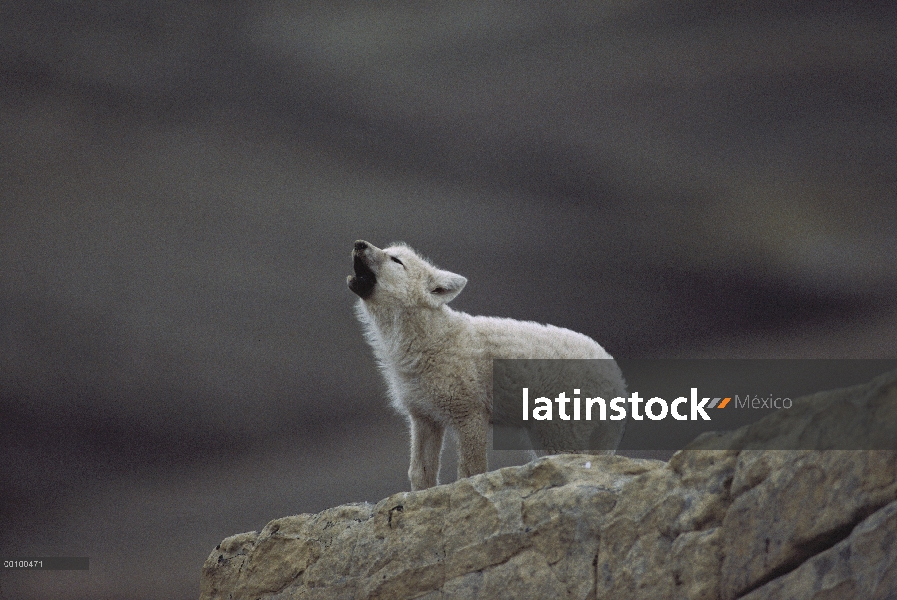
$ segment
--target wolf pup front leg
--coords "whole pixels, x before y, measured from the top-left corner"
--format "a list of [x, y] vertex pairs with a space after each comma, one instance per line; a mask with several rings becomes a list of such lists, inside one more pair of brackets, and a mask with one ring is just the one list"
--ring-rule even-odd
[[487, 468], [487, 437], [489, 422], [488, 416], [484, 415], [481, 417], [474, 415], [455, 425], [458, 434], [459, 458], [457, 473], [459, 479], [486, 472]]
[[443, 426], [426, 417], [409, 415], [411, 439], [411, 461], [408, 474], [411, 485], [413, 491], [424, 489], [437, 485], [437, 479], [440, 463], [440, 456], [445, 430]]

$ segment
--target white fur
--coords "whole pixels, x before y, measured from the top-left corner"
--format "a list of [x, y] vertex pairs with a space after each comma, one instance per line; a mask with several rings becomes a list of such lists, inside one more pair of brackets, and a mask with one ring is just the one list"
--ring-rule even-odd
[[[612, 359], [598, 343], [584, 335], [554, 326], [501, 318], [473, 316], [450, 309], [446, 304], [460, 293], [467, 281], [464, 277], [436, 268], [405, 245], [395, 245], [382, 250], [366, 242], [356, 242], [353, 258], [362, 261], [376, 275], [376, 283], [368, 297], [359, 299], [355, 309], [387, 383], [393, 406], [408, 418], [411, 432], [411, 462], [409, 473], [412, 489], [417, 490], [436, 485], [441, 449], [446, 428], [451, 426], [457, 433], [459, 449], [458, 478], [466, 477], [487, 471], [486, 446], [488, 427], [492, 417], [492, 358], [523, 358]], [[625, 384], [616, 362], [607, 359], [607, 367], [597, 385], [605, 398], [625, 395]], [[622, 422], [604, 425], [611, 447], [615, 449], [622, 434]], [[585, 440], [595, 424], [586, 423]], [[563, 441], [554, 440], [553, 448], [562, 449]], [[551, 430], [542, 433], [543, 439], [552, 437]], [[348, 282], [352, 289], [355, 277], [351, 275]]]

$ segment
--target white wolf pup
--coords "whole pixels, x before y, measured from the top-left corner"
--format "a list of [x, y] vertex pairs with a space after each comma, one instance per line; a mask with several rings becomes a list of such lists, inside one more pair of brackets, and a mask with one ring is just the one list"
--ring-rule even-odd
[[[553, 326], [501, 318], [473, 316], [450, 309], [447, 304], [465, 288], [467, 278], [435, 267], [402, 243], [382, 250], [365, 241], [356, 241], [352, 252], [354, 273], [347, 278], [348, 288], [359, 296], [356, 310], [386, 381], [393, 406], [409, 419], [411, 438], [411, 461], [409, 476], [413, 491], [436, 486], [441, 452], [446, 426], [456, 429], [459, 449], [458, 475], [459, 479], [487, 471], [487, 435], [492, 416], [492, 359], [530, 359], [553, 358], [578, 359], [612, 359], [598, 343], [582, 334]], [[625, 382], [614, 360], [605, 360], [598, 387], [602, 398], [625, 396]], [[601, 421], [603, 448], [616, 449], [623, 432], [624, 421]], [[595, 424], [583, 421], [589, 432], [596, 429]], [[563, 442], [553, 446], [563, 450]]]

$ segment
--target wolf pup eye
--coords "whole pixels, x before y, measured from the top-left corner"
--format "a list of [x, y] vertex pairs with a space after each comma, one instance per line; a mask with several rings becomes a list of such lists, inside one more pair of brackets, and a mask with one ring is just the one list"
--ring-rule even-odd
[[403, 266], [404, 268], [404, 265], [399, 259], [394, 256], [390, 256], [391, 260]]

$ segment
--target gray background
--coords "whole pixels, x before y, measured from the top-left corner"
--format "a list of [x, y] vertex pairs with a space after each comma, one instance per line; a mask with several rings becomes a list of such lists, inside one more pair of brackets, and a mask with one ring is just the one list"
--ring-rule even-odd
[[548, 322], [585, 332], [619, 357], [896, 357], [897, 275], [897, 12], [893, 3], [787, 2], [516, 2], [373, 3], [264, 1], [107, 3], [34, 0], [0, 5], [0, 555], [90, 556], [90, 572], [0, 572], [2, 596], [20, 598], [188, 598], [198, 596], [200, 565], [226, 535], [260, 528], [270, 519], [408, 490], [405, 424], [386, 408], [384, 389], [352, 313], [353, 296], [345, 287], [352, 241], [405, 241], [471, 282], [453, 305], [461, 310]]

